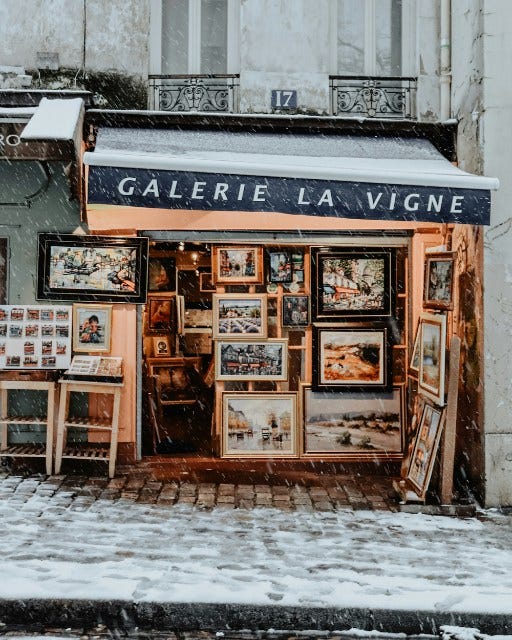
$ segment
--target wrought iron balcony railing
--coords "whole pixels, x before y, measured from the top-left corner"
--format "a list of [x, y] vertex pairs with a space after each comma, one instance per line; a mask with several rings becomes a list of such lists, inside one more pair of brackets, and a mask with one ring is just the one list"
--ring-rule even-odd
[[150, 100], [150, 107], [157, 110], [176, 112], [184, 112], [203, 111], [233, 113], [238, 111], [238, 101], [239, 75], [157, 75], [149, 76]]
[[417, 83], [416, 78], [404, 77], [335, 76], [330, 76], [330, 84], [333, 115], [344, 117], [361, 117], [381, 119], [403, 119], [416, 120], [416, 91]]

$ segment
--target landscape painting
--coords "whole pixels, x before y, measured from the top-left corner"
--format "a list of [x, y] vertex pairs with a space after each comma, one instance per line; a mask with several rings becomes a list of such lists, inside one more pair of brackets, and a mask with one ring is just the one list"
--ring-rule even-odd
[[303, 413], [305, 441], [304, 451], [308, 454], [359, 454], [363, 453], [400, 454], [403, 448], [402, 427], [404, 418], [403, 395], [400, 387], [396, 387], [390, 392], [376, 392], [361, 394], [346, 392], [314, 391], [306, 385], [303, 389]]
[[223, 393], [223, 457], [287, 457], [297, 455], [296, 432], [296, 393]]
[[366, 252], [345, 250], [329, 251], [321, 249], [312, 252], [315, 302], [314, 308], [316, 320], [334, 320], [342, 317], [359, 316], [390, 316], [392, 309], [391, 285], [393, 272], [392, 263], [393, 254], [391, 250]]
[[263, 278], [263, 252], [262, 247], [256, 247], [249, 246], [245, 247], [214, 247], [212, 253], [213, 275], [213, 279], [216, 284], [254, 283], [261, 283]]
[[315, 389], [334, 387], [357, 387], [361, 390], [370, 387], [387, 387], [387, 328], [371, 328], [339, 327], [333, 328], [315, 327], [314, 340], [314, 357], [313, 380]]
[[246, 336], [258, 338], [265, 338], [267, 333], [267, 299], [265, 295], [252, 295], [220, 294], [213, 296], [214, 338], [233, 337], [233, 338]]
[[422, 392], [440, 405], [444, 405], [445, 350], [446, 330], [446, 317], [441, 314], [427, 314], [425, 313], [420, 315], [421, 326], [420, 343], [419, 374], [419, 386]]

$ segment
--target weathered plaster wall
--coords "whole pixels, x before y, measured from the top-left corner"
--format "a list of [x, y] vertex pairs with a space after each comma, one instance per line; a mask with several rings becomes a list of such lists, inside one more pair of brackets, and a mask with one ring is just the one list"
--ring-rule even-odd
[[512, 4], [507, 0], [482, 0], [484, 68], [483, 81], [485, 108], [480, 117], [480, 134], [484, 147], [484, 173], [500, 178], [501, 188], [493, 197], [492, 226], [485, 230], [485, 366], [485, 456], [487, 481], [486, 494], [486, 505], [512, 505], [512, 251], [512, 217], [510, 205], [512, 198], [512, 180], [509, 173], [512, 162], [512, 86], [510, 82], [510, 62], [512, 58]]
[[240, 104], [242, 112], [270, 112], [270, 90], [275, 89], [298, 89], [298, 110], [309, 110], [320, 113], [327, 113], [329, 109], [328, 79], [330, 68], [330, 0], [316, 0], [314, 13], [308, 0], [294, 0], [292, 12], [289, 0], [241, 0], [241, 70], [240, 74], [241, 96]]

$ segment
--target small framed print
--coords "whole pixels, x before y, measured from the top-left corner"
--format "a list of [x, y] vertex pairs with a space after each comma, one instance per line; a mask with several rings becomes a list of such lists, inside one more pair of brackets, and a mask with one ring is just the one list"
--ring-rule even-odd
[[363, 457], [367, 455], [374, 459], [380, 455], [386, 458], [401, 456], [404, 446], [405, 405], [403, 387], [396, 386], [390, 391], [371, 391], [364, 393], [352, 393], [348, 391], [315, 391], [308, 385], [302, 384], [302, 420], [304, 427], [304, 453], [312, 455], [338, 455]]
[[78, 352], [98, 352], [109, 353], [111, 348], [112, 305], [73, 304], [73, 351]]
[[309, 296], [301, 295], [284, 295], [282, 298], [282, 323], [283, 327], [296, 328], [306, 327], [310, 324], [309, 311]]
[[158, 336], [153, 338], [153, 357], [168, 357], [171, 355], [170, 350], [170, 342], [168, 336]]
[[226, 341], [220, 340], [216, 341], [216, 351], [215, 355], [217, 380], [244, 381], [287, 380], [288, 374], [288, 341], [280, 339], [272, 339], [263, 341]]
[[176, 320], [175, 295], [149, 294], [145, 311], [145, 333], [150, 334], [168, 332], [176, 325]]
[[408, 472], [406, 478], [420, 497], [424, 496], [428, 488], [444, 423], [445, 413], [443, 409], [436, 408], [427, 402], [425, 402], [417, 431]]
[[263, 250], [261, 246], [213, 246], [212, 251], [213, 281], [217, 284], [261, 284], [263, 281]]
[[214, 293], [216, 290], [216, 286], [213, 279], [213, 274], [210, 272], [199, 272], [199, 288], [200, 292], [210, 292]]
[[315, 326], [313, 336], [313, 390], [350, 388], [354, 391], [366, 391], [372, 389], [390, 389], [390, 352], [387, 327], [382, 323], [369, 325], [358, 324], [354, 325]]
[[285, 251], [273, 251], [268, 253], [269, 261], [269, 282], [278, 283], [292, 283], [292, 253]]
[[297, 437], [297, 394], [293, 392], [279, 393], [247, 392], [225, 392], [222, 396], [222, 456], [228, 458], [259, 458], [294, 457], [298, 456]]
[[421, 313], [420, 318], [421, 325], [419, 343], [419, 369], [418, 384], [420, 392], [440, 406], [444, 406], [444, 391], [446, 344], [446, 317], [443, 313], [435, 314]]
[[213, 294], [213, 338], [265, 338], [267, 334], [267, 296], [263, 294], [256, 295], [234, 294]]
[[426, 253], [425, 259], [424, 307], [442, 309], [448, 310], [453, 308], [454, 254], [453, 252], [443, 252], [441, 253]]
[[359, 317], [387, 318], [393, 315], [394, 306], [395, 254], [393, 249], [373, 249], [369, 250], [314, 247], [311, 252], [312, 268], [312, 296], [313, 320], [319, 322], [334, 322], [345, 319], [355, 320]]
[[176, 272], [175, 259], [170, 257], [149, 257], [148, 280], [148, 292], [172, 292], [176, 290]]

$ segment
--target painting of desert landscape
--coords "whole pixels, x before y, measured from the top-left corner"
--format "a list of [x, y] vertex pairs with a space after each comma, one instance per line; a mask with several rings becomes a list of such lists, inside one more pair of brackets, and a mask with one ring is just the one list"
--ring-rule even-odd
[[224, 455], [239, 456], [248, 455], [253, 456], [296, 455], [296, 440], [295, 436], [296, 422], [296, 394], [292, 393], [283, 394], [249, 393], [242, 394], [226, 393], [223, 398], [223, 431]]
[[376, 385], [385, 385], [385, 329], [373, 331], [357, 330], [350, 329], [346, 330], [336, 329], [338, 330], [319, 330], [319, 364], [319, 385], [329, 386], [334, 385], [353, 385], [357, 386]]
[[327, 453], [345, 453], [349, 454], [372, 453], [400, 453], [402, 449], [402, 422], [403, 416], [401, 388], [396, 388], [391, 392], [385, 392], [358, 394], [322, 391], [318, 392], [306, 386], [303, 398], [303, 414], [305, 430], [305, 452], [310, 454]]

